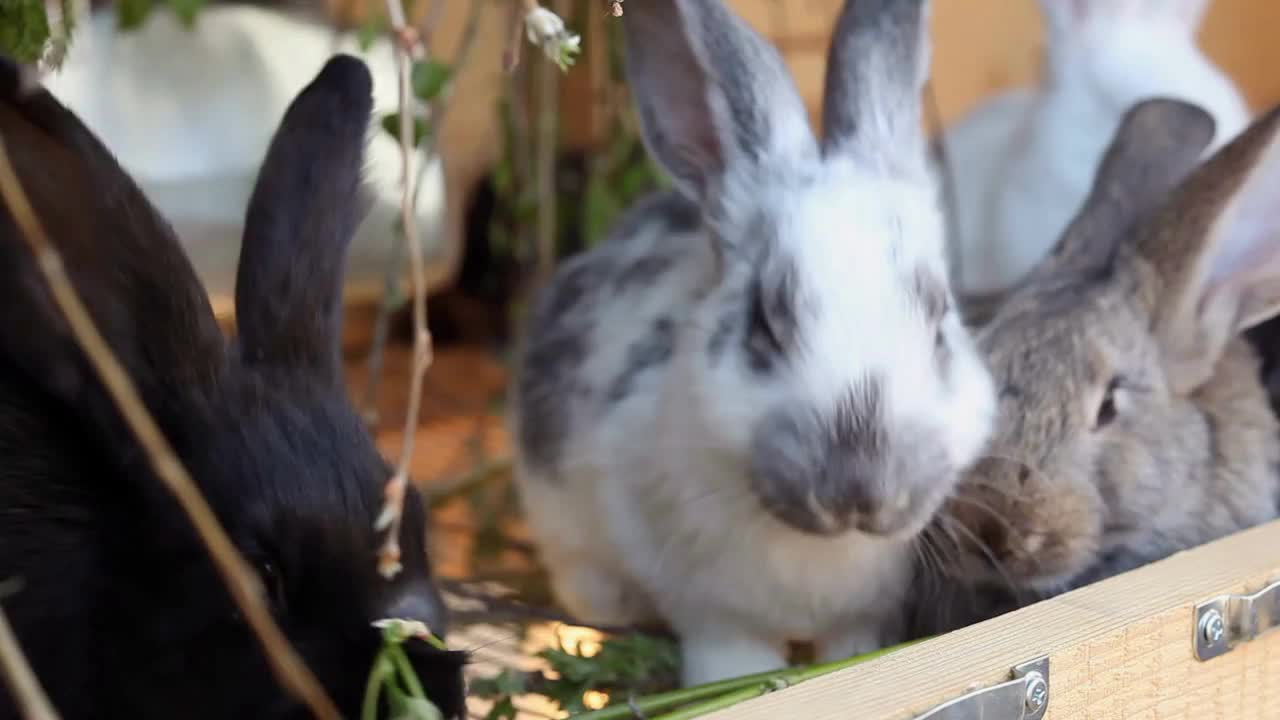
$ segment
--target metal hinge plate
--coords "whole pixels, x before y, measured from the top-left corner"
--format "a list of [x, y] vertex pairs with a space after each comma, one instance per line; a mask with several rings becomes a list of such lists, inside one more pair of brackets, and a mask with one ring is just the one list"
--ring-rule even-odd
[[1049, 660], [1046, 656], [1014, 667], [1012, 671], [1012, 679], [994, 686], [979, 689], [943, 704], [920, 716], [915, 720], [1041, 720], [1047, 711], [1050, 696], [1049, 673]]
[[1193, 630], [1195, 655], [1199, 661], [1206, 661], [1227, 653], [1240, 644], [1253, 640], [1280, 626], [1280, 580], [1255, 593], [1247, 595], [1223, 595], [1197, 605], [1195, 609]]

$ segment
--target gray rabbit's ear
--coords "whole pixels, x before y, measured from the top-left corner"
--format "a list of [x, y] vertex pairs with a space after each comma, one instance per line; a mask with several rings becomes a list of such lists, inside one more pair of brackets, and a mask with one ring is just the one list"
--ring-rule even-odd
[[[102, 336], [154, 412], [168, 405], [182, 389], [209, 383], [224, 359], [224, 343], [204, 289], [168, 225], [104, 146], [77, 117], [9, 60], [0, 58], [0, 134], [21, 185], [51, 245], [58, 251], [66, 272]], [[54, 396], [81, 412], [113, 423], [116, 416], [52, 295], [27, 244], [27, 235], [6, 203], [0, 201], [0, 353]]]
[[909, 172], [922, 172], [926, 161], [926, 144], [922, 121], [921, 95], [928, 73], [930, 50], [928, 33], [929, 0], [847, 0], [837, 23], [829, 51], [823, 103], [823, 151], [825, 155], [848, 154], [881, 167], [898, 167], [909, 161]]
[[1130, 235], [1134, 225], [1164, 203], [1177, 185], [1193, 170], [1212, 139], [1215, 128], [1214, 120], [1206, 111], [1190, 103], [1168, 99], [1154, 99], [1138, 103], [1125, 114], [1115, 135], [1099, 166], [1092, 189], [1082, 207], [1048, 255], [1033, 271], [1035, 276], [1107, 268], [1121, 240]]
[[712, 188], [737, 180], [751, 182], [773, 163], [789, 163], [817, 154], [805, 107], [780, 56], [770, 44], [718, 0], [642, 0], [621, 17], [625, 42], [626, 73], [640, 120], [643, 138], [650, 155], [666, 170], [682, 193], [695, 200], [703, 200]]
[[1240, 333], [1280, 313], [1280, 106], [1255, 121], [1248, 129], [1197, 169], [1173, 196], [1164, 211], [1135, 236], [1140, 255], [1154, 265], [1157, 302], [1153, 311], [1156, 336], [1160, 346], [1167, 376], [1177, 391], [1193, 390], [1211, 374], [1228, 342]]
[[360, 182], [367, 130], [372, 110], [372, 79], [363, 61], [342, 54], [329, 60], [314, 79], [291, 103], [270, 145], [249, 204], [236, 283], [236, 313], [241, 357], [246, 363], [286, 368], [332, 384], [341, 383], [340, 335], [342, 289], [347, 248], [368, 206]]

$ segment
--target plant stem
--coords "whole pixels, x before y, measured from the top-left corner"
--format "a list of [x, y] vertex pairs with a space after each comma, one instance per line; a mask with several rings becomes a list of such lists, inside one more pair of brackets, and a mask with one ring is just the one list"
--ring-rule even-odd
[[505, 72], [510, 73], [518, 67], [520, 60], [524, 27], [524, 11], [521, 3], [517, 2], [511, 4], [509, 17], [508, 34], [503, 55], [502, 66]]
[[402, 647], [398, 645], [391, 645], [385, 651], [396, 668], [408, 691], [410, 696], [418, 698], [426, 698], [424, 689], [411, 664], [408, 657]]
[[384, 653], [380, 653], [377, 658], [368, 678], [361, 713], [361, 720], [377, 720], [378, 701], [382, 687], [386, 679], [394, 673], [394, 669]]
[[74, 340], [90, 361], [91, 366], [146, 456], [156, 477], [177, 501], [198, 534], [232, 598], [260, 642], [273, 673], [284, 688], [307, 705], [314, 715], [325, 720], [337, 720], [340, 714], [322, 686], [291, 645], [267, 609], [260, 580], [241, 555], [141, 399], [133, 381], [113, 353], [72, 284], [60, 254], [44, 230], [20, 182], [4, 144], [0, 140], [0, 193], [19, 227], [58, 308], [70, 327]]
[[[405, 243], [403, 237], [395, 236], [384, 278], [384, 292], [375, 319], [373, 337], [368, 357], [363, 416], [370, 429], [376, 429], [379, 419], [377, 408], [378, 386], [382, 375], [383, 361], [391, 314], [400, 291], [401, 267]], [[412, 207], [416, 210], [425, 178], [438, 155], [437, 145], [458, 76], [469, 60], [477, 44], [483, 0], [474, 0], [463, 32], [463, 36], [453, 62], [453, 78], [430, 108], [429, 119], [433, 128], [424, 141], [423, 156], [413, 188]], [[434, 20], [429, 22], [424, 21], [420, 35], [424, 43], [430, 38], [430, 31], [434, 26]], [[444, 4], [438, 1], [432, 8], [433, 13]]]
[[[632, 706], [646, 714], [661, 711], [691, 703], [698, 703], [682, 710], [651, 718], [654, 720], [685, 720], [754, 697], [878, 658], [921, 641], [916, 640], [838, 661], [759, 673], [670, 691], [636, 699], [630, 704], [620, 703], [598, 710], [572, 716], [574, 720], [622, 720], [634, 717]], [[685, 715], [693, 709], [698, 713]]]
[[0, 609], [0, 669], [23, 717], [29, 720], [58, 720], [59, 716], [53, 707], [29, 664], [3, 611]]
[[387, 0], [388, 13], [392, 25], [399, 83], [399, 130], [402, 165], [402, 187], [401, 220], [410, 258], [413, 299], [414, 339], [409, 401], [397, 469], [385, 487], [385, 502], [378, 519], [378, 527], [388, 532], [378, 554], [378, 570], [386, 578], [391, 579], [401, 571], [399, 538], [414, 442], [419, 416], [424, 375], [432, 360], [431, 337], [427, 327], [425, 271], [421, 240], [414, 228], [412, 155], [413, 143], [412, 91], [410, 70], [411, 51], [418, 42], [416, 31], [407, 26], [400, 0]]
[[[559, 70], [551, 63], [538, 63], [537, 79], [538, 83], [537, 110], [538, 114], [535, 165], [536, 169], [537, 219], [535, 285], [540, 287], [549, 279], [555, 266], [557, 245], [556, 240], [558, 207], [555, 184], [556, 153], [558, 146], [558, 111]], [[552, 8], [559, 14], [560, 8], [556, 2]]]
[[714, 711], [726, 708], [768, 693], [775, 689], [787, 686], [780, 682], [775, 686], [767, 682], [763, 682], [752, 686], [684, 707], [678, 710], [655, 717], [653, 720], [688, 720], [702, 716]]

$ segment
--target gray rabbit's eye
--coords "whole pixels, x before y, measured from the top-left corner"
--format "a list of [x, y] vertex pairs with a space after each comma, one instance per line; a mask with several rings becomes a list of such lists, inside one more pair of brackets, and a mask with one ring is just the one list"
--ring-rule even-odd
[[1102, 401], [1099, 406], [1095, 422], [1095, 430], [1100, 429], [1111, 423], [1115, 418], [1117, 414], [1115, 399], [1115, 394], [1120, 385], [1121, 379], [1118, 376], [1110, 381], [1104, 393]]

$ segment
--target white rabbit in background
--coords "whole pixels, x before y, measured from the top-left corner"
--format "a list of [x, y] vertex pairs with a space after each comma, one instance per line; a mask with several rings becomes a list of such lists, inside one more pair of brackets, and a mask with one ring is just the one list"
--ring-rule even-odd
[[[340, 32], [295, 13], [249, 5], [213, 4], [203, 8], [189, 31], [167, 7], [157, 7], [140, 28], [119, 31], [115, 11], [108, 7], [89, 14], [88, 2], [75, 10], [80, 21], [63, 66], [43, 79], [46, 86], [97, 134], [174, 226], [205, 285], [214, 292], [229, 293], [234, 279], [244, 212], [261, 159], [288, 104], [336, 51], [356, 54], [368, 64], [375, 86], [364, 177], [374, 203], [352, 243], [347, 281], [365, 282], [381, 278], [399, 214], [401, 161], [397, 142], [378, 127], [381, 116], [398, 108], [395, 62], [389, 41], [382, 37], [363, 53], [353, 32]], [[445, 220], [444, 171], [437, 157], [424, 175], [418, 204], [417, 227], [431, 247]]]
[[1047, 251], [1082, 205], [1103, 152], [1126, 111], [1145, 98], [1164, 97], [1183, 100], [1202, 107], [1212, 115], [1217, 129], [1209, 153], [1245, 129], [1251, 114], [1235, 84], [1198, 48], [1195, 36], [1211, 0], [1037, 0], [1045, 22], [1047, 42], [1040, 85], [1005, 92], [983, 103], [943, 135], [955, 212], [951, 248], [954, 280], [958, 294], [974, 296], [1001, 292], [1020, 280]]

